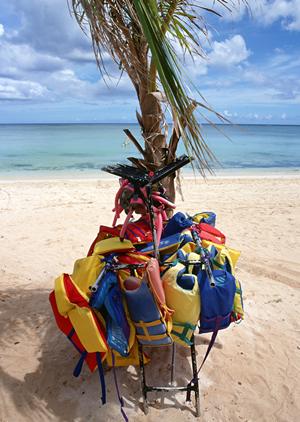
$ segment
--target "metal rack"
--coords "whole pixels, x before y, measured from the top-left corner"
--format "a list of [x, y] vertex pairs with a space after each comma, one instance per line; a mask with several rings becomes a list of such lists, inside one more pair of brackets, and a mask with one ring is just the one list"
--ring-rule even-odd
[[[197, 366], [196, 356], [194, 334], [191, 339], [191, 343], [190, 348], [192, 364], [192, 372], [193, 376], [192, 381], [185, 386], [151, 386], [147, 384], [146, 379], [146, 374], [144, 360], [143, 349], [143, 345], [139, 343], [138, 349], [139, 351], [140, 377], [142, 391], [143, 403], [143, 409], [145, 414], [148, 414], [149, 409], [148, 400], [148, 393], [153, 392], [167, 392], [186, 391], [186, 401], [191, 401], [191, 393], [194, 392], [195, 396], [195, 416], [198, 417], [200, 416], [200, 401], [199, 380]], [[172, 353], [172, 363], [171, 384], [173, 383], [174, 377], [175, 348], [175, 342], [172, 345], [173, 348]]]

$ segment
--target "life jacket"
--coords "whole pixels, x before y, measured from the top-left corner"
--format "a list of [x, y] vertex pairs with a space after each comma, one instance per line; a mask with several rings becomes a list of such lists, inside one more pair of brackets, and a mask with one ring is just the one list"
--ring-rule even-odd
[[101, 282], [96, 292], [92, 294], [90, 301], [90, 305], [92, 308], [104, 313], [107, 327], [107, 341], [110, 348], [118, 352], [122, 356], [128, 356], [129, 352], [129, 343], [130, 329], [123, 306], [121, 292], [118, 284], [116, 272], [108, 270], [108, 272], [102, 277]]
[[[89, 287], [95, 282], [106, 263], [109, 257], [95, 254], [75, 261], [73, 272], [71, 277], [86, 295], [90, 295]], [[127, 337], [126, 341], [128, 342], [128, 354], [125, 356], [118, 353], [114, 347], [114, 366], [119, 367], [117, 366], [139, 365], [139, 359], [136, 338], [136, 333], [134, 325], [131, 320], [129, 315], [125, 298], [123, 296], [122, 302], [126, 317], [126, 321], [124, 321], [124, 315], [121, 316], [123, 322], [121, 325], [128, 323], [130, 329], [129, 338]], [[136, 252], [126, 252], [126, 248], [122, 253], [118, 254], [118, 262], [126, 264], [135, 264], [146, 263], [149, 261], [149, 257], [148, 257]], [[118, 271], [117, 275], [119, 283], [122, 289], [122, 282], [130, 274], [128, 269]], [[107, 326], [107, 335], [109, 338], [109, 342], [112, 346], [115, 340], [122, 347], [114, 336], [115, 330]], [[106, 357], [106, 362], [109, 366], [113, 366], [112, 352], [109, 346]], [[100, 301], [102, 306], [105, 302], [105, 295], [103, 291], [100, 298], [100, 290], [98, 296], [98, 301]], [[144, 352], [144, 362], [148, 363], [150, 360]], [[107, 287], [112, 287], [116, 283], [107, 283]], [[145, 271], [142, 269], [136, 271], [140, 274]], [[114, 311], [111, 315], [115, 315]], [[117, 320], [116, 315], [114, 320]], [[108, 288], [106, 293], [110, 290]]]
[[193, 223], [198, 223], [198, 224], [202, 222], [210, 225], [214, 227], [216, 222], [216, 214], [212, 212], [200, 212], [202, 213], [198, 213], [193, 216], [192, 219], [195, 222]]
[[[197, 326], [200, 314], [200, 298], [198, 281], [196, 275], [187, 273], [187, 267], [181, 263], [177, 263], [175, 266], [171, 266], [162, 276], [163, 284], [166, 297], [166, 302], [168, 306], [174, 310], [173, 319], [172, 337], [175, 342], [177, 342], [186, 347], [191, 345], [191, 338]], [[193, 258], [198, 257], [195, 253]]]
[[106, 392], [103, 368], [101, 363], [105, 360], [108, 351], [108, 347], [105, 336], [105, 323], [101, 315], [93, 311], [90, 307], [88, 301], [88, 297], [77, 288], [76, 285], [69, 275], [64, 274], [55, 280], [55, 289], [50, 294], [49, 298], [58, 327], [68, 338], [76, 349], [80, 354], [80, 358], [74, 370], [73, 375], [79, 377], [84, 361], [85, 361], [92, 372], [98, 367], [102, 392], [101, 400], [104, 405], [106, 401]]
[[223, 246], [210, 244], [207, 249], [208, 249], [211, 255], [211, 259], [212, 265], [215, 270], [219, 269], [228, 271], [235, 277], [236, 289], [233, 307], [232, 311], [231, 320], [236, 322], [244, 318], [244, 313], [242, 291], [241, 284], [236, 274], [235, 270], [235, 266], [239, 255], [239, 251]]
[[[161, 240], [159, 244], [159, 251], [165, 253], [172, 253], [176, 252], [178, 248], [182, 241], [180, 232], [162, 239]], [[153, 242], [151, 242], [141, 245], [136, 245], [137, 250], [141, 253], [146, 254], [152, 254], [154, 250], [154, 246]]]
[[198, 275], [198, 279], [200, 290], [201, 305], [200, 322], [200, 333], [211, 332], [216, 332], [229, 326], [232, 321], [231, 318], [236, 290], [235, 278], [232, 274], [225, 270], [214, 270], [212, 272], [215, 282], [215, 286], [211, 287], [209, 278], [205, 270], [201, 270]]
[[106, 340], [105, 323], [100, 314], [96, 314], [91, 308], [89, 304], [89, 298], [75, 283], [69, 275], [64, 274], [55, 280], [55, 289], [54, 289], [57, 308], [61, 316], [69, 318], [74, 329], [82, 344], [88, 352], [101, 352], [106, 353], [108, 349]]
[[[162, 261], [169, 261], [174, 255], [175, 257], [179, 248], [185, 246], [186, 250], [192, 251], [195, 247], [189, 230], [185, 230], [181, 233], [177, 233], [170, 236], [164, 238], [160, 240], [159, 247], [160, 257]], [[140, 247], [136, 245], [136, 247], [140, 253], [146, 254], [153, 254], [154, 246], [152, 242], [151, 242]]]
[[126, 231], [125, 238], [129, 240], [134, 244], [139, 243], [144, 243], [151, 242], [152, 240], [152, 233], [151, 229], [150, 222], [148, 215], [145, 215], [138, 220], [134, 222], [130, 222], [127, 226]]
[[107, 254], [127, 252], [134, 251], [135, 249], [133, 245], [129, 240], [125, 239], [122, 242], [119, 237], [111, 237], [113, 238], [108, 238], [100, 241], [95, 244], [93, 251], [93, 255], [103, 255]]
[[[106, 358], [106, 362], [108, 366], [113, 367], [113, 366], [118, 367], [127, 367], [131, 365], [135, 366], [139, 366], [140, 362], [139, 360], [139, 356], [138, 343], [136, 337], [132, 347], [131, 348], [128, 356], [121, 356], [118, 352], [114, 351], [113, 350], [114, 355], [114, 360], [112, 357], [112, 351], [110, 348], [108, 351]], [[143, 360], [145, 364], [149, 363], [150, 359], [148, 355], [143, 351]]]
[[180, 233], [185, 229], [189, 227], [194, 224], [192, 219], [181, 212], [176, 212], [171, 218], [166, 225], [163, 230], [162, 237], [163, 238], [170, 236], [177, 233]]
[[169, 264], [172, 263], [177, 262], [178, 254], [182, 253], [185, 258], [186, 254], [194, 252], [196, 248], [196, 246], [192, 238], [190, 231], [187, 229], [188, 230], [184, 230], [179, 236], [179, 239], [181, 239], [181, 243], [177, 243], [178, 248], [174, 251], [174, 249], [171, 253], [167, 253], [161, 254], [161, 259], [162, 263], [161, 265], [163, 273], [168, 267], [169, 269]]
[[[126, 299], [129, 313], [132, 321], [136, 329], [136, 336], [139, 343], [150, 346], [159, 346], [171, 344], [172, 340], [170, 336], [172, 329], [171, 312], [167, 307], [164, 301], [161, 290], [155, 286], [157, 280], [152, 280], [157, 277], [155, 266], [153, 263], [154, 258], [148, 262], [150, 262], [150, 271], [146, 272], [146, 276], [151, 287], [149, 288], [146, 279], [141, 280], [136, 278], [137, 282], [137, 286], [133, 290], [126, 288], [126, 279], [123, 284], [124, 294]], [[150, 290], [150, 288], [154, 292], [154, 296]], [[157, 300], [153, 299], [155, 294]]]
[[[97, 367], [97, 363], [96, 352], [88, 353], [82, 344], [69, 318], [61, 315], [58, 310], [55, 297], [55, 292], [53, 291], [49, 294], [49, 299], [56, 322], [58, 327], [67, 337], [71, 342], [80, 355], [80, 356], [84, 356], [84, 359], [88, 366], [91, 372], [94, 372]], [[106, 352], [100, 352], [102, 362], [107, 356]], [[105, 332], [105, 327], [103, 326], [100, 328]], [[101, 320], [100, 323], [101, 326]]]
[[96, 237], [93, 241], [89, 249], [87, 256], [89, 256], [93, 254], [94, 248], [96, 244], [97, 243], [102, 240], [113, 237], [119, 237], [121, 229], [121, 226], [112, 227], [101, 225], [99, 229], [99, 231]]
[[94, 255], [79, 259], [75, 261], [72, 274], [71, 275], [72, 279], [76, 285], [85, 295], [89, 296], [90, 292], [90, 286], [92, 286], [98, 277], [105, 265], [105, 260], [103, 255]]
[[226, 238], [224, 234], [222, 232], [211, 225], [203, 222], [200, 223], [193, 226], [193, 229], [197, 231], [198, 234], [202, 241], [205, 240], [213, 242], [219, 244], [225, 244]]
[[239, 251], [235, 249], [231, 248], [224, 244], [216, 243], [215, 242], [204, 239], [202, 240], [202, 244], [204, 248], [208, 248], [212, 245], [213, 246], [219, 251], [227, 251], [230, 257], [232, 265], [232, 270], [235, 271], [236, 265], [238, 261], [240, 255], [240, 251]]

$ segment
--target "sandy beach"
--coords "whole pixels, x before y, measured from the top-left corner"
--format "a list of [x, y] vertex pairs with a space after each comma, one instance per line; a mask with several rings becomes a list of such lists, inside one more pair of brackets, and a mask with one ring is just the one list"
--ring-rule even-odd
[[[80, 379], [71, 376], [78, 356], [66, 338], [57, 329], [48, 300], [49, 293], [53, 287], [54, 278], [63, 272], [71, 272], [76, 259], [85, 256], [100, 224], [111, 225], [114, 194], [117, 188], [117, 180], [43, 180], [31, 181], [0, 181], [0, 236], [1, 336], [0, 343], [1, 389], [0, 422], [39, 421], [122, 421], [113, 381], [112, 371], [107, 372], [108, 404], [100, 408], [100, 390], [98, 374], [91, 374], [85, 367]], [[227, 244], [242, 251], [238, 267], [238, 275], [242, 283], [246, 318], [243, 323], [221, 332], [200, 377], [202, 421], [239, 422], [277, 421], [290, 422], [298, 420], [300, 412], [300, 347], [299, 332], [300, 218], [300, 177], [266, 178], [211, 178], [207, 181], [188, 179], [183, 182], [184, 203], [178, 194], [177, 209], [193, 213], [200, 211], [214, 211], [217, 215], [217, 227], [227, 235]], [[141, 394], [137, 368], [118, 368], [118, 379], [130, 421], [194, 421], [194, 406], [185, 402], [185, 394], [181, 393], [161, 399], [160, 395], [151, 395], [150, 413], [145, 417], [141, 409]], [[170, 347], [150, 351], [151, 361], [147, 369], [149, 382], [164, 383], [169, 382]], [[191, 376], [189, 350], [178, 346], [176, 357], [176, 379], [179, 384], [188, 382]], [[200, 364], [207, 347], [209, 336], [197, 335], [197, 359]]]

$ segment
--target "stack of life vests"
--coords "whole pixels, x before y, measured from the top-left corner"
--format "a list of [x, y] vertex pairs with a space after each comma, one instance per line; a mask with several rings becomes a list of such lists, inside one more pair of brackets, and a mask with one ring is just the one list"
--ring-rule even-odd
[[[240, 322], [244, 317], [241, 285], [236, 275], [236, 266], [240, 252], [225, 245], [226, 237], [215, 227], [216, 215], [211, 212], [196, 213], [192, 218], [178, 211], [164, 226], [159, 246], [160, 260], [153, 258], [154, 245], [152, 241], [150, 223], [144, 215], [140, 220], [129, 224], [125, 239], [121, 240], [119, 236], [122, 226], [112, 227], [100, 226], [99, 233], [89, 249], [88, 256], [75, 262], [72, 274], [63, 274], [55, 280], [55, 286], [50, 295], [50, 302], [58, 327], [67, 337], [79, 353], [79, 360], [74, 370], [74, 375], [79, 376], [84, 361], [92, 372], [98, 368], [102, 389], [102, 403], [106, 403], [106, 396], [103, 364], [113, 367], [139, 364], [138, 343], [144, 346], [165, 346], [175, 342], [185, 347], [190, 347], [192, 337], [198, 326], [199, 333], [212, 333], [211, 348], [219, 330], [227, 327], [233, 322]], [[202, 244], [195, 242], [195, 231]], [[144, 362], [149, 362], [148, 356], [144, 354]], [[205, 268], [208, 264], [210, 268], [210, 272]], [[122, 407], [123, 403], [117, 388]]]

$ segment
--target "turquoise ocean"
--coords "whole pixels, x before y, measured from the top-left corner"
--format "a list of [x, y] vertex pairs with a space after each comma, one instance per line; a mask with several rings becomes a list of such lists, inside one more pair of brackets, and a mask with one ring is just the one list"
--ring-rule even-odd
[[[123, 128], [128, 128], [141, 140], [138, 124], [28, 124], [26, 125], [0, 125], [0, 179], [74, 178], [99, 177], [101, 166], [125, 161], [127, 156], [138, 156], [136, 149], [123, 132]], [[300, 126], [244, 125], [237, 126], [225, 125], [219, 125], [217, 130], [211, 126], [203, 125], [203, 136], [219, 160], [221, 166], [216, 167], [216, 174], [223, 175], [238, 175], [284, 173], [300, 174]], [[177, 154], [183, 153], [185, 148], [181, 145]]]

